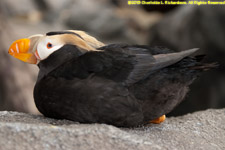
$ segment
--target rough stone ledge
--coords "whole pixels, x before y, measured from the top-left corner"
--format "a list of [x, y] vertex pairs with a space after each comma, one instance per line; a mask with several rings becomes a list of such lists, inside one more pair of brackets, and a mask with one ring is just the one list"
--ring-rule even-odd
[[188, 114], [184, 116], [167, 118], [165, 122], [159, 125], [150, 124], [149, 126], [131, 129], [114, 127], [109, 125], [101, 124], [80, 124], [65, 120], [56, 120], [39, 116], [15, 112], [8, 112], [6, 111], [0, 112], [0, 150], [16, 150], [35, 149], [39, 150], [41, 149], [46, 150], [50, 149], [59, 150], [77, 149], [82, 150], [106, 150], [115, 149], [120, 150], [124, 149], [135, 150], [143, 149], [160, 150], [168, 149], [175, 150], [188, 150], [192, 149], [199, 150], [219, 150], [225, 149], [225, 109], [219, 109], [215, 110], [211, 109], [210, 110], [202, 111], [191, 114]]

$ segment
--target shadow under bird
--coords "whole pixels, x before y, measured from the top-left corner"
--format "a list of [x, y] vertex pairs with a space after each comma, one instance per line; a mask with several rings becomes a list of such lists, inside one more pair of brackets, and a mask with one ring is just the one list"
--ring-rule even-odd
[[67, 31], [50, 32], [45, 35], [35, 35], [28, 38], [15, 41], [9, 48], [9, 54], [25, 62], [33, 64], [37, 64], [40, 70], [36, 84], [33, 92], [35, 103], [39, 111], [45, 116], [58, 119], [66, 119], [83, 123], [104, 123], [122, 127], [133, 127], [150, 123], [159, 123], [165, 120], [165, 114], [169, 113], [171, 110], [183, 100], [188, 91], [188, 87], [202, 71], [215, 67], [215, 64], [203, 64], [198, 57], [189, 57], [199, 49], [195, 48], [179, 52], [174, 52], [165, 48], [143, 46], [139, 45], [114, 44], [106, 45], [82, 31], [74, 30], [65, 30]]

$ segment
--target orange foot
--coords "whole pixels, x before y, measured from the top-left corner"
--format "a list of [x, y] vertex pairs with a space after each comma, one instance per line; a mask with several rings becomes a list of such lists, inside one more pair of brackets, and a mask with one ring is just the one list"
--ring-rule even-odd
[[166, 118], [165, 114], [164, 116], [163, 114], [162, 116], [156, 119], [150, 121], [150, 123], [159, 124], [165, 120]]

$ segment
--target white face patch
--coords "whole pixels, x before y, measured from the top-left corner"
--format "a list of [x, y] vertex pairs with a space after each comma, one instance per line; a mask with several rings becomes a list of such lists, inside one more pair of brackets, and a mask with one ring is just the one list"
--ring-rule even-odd
[[37, 53], [35, 54], [38, 59], [43, 60], [45, 59], [54, 52], [60, 49], [60, 48], [65, 44], [56, 38], [49, 36], [48, 37], [44, 37], [41, 39], [40, 40], [37, 46]]

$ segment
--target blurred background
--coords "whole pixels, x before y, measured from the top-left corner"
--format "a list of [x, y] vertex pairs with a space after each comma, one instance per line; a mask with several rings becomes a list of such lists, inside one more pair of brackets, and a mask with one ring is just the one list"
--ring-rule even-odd
[[190, 91], [186, 97], [186, 100], [181, 103], [169, 116], [175, 116], [210, 108], [220, 108], [225, 107], [225, 71], [224, 67], [225, 63], [225, 8], [219, 5], [209, 6], [204, 6], [184, 5], [186, 6], [168, 5], [138, 5], [132, 6], [127, 4], [127, 0], [1, 0], [0, 3], [0, 110], [10, 110], [38, 114], [38, 112], [34, 104], [33, 95], [33, 89], [38, 72], [37, 65], [29, 65], [15, 59], [8, 55], [8, 49], [10, 45], [14, 40], [27, 37], [31, 35], [40, 33], [43, 34], [50, 31], [66, 30], [69, 29], [83, 30], [97, 38], [101, 41], [108, 44], [113, 43], [144, 44], [152, 46], [164, 46], [176, 51], [180, 51], [191, 48], [198, 47], [202, 50], [198, 53], [207, 55], [206, 61], [214, 61], [220, 64], [219, 68], [205, 73], [192, 84]]

